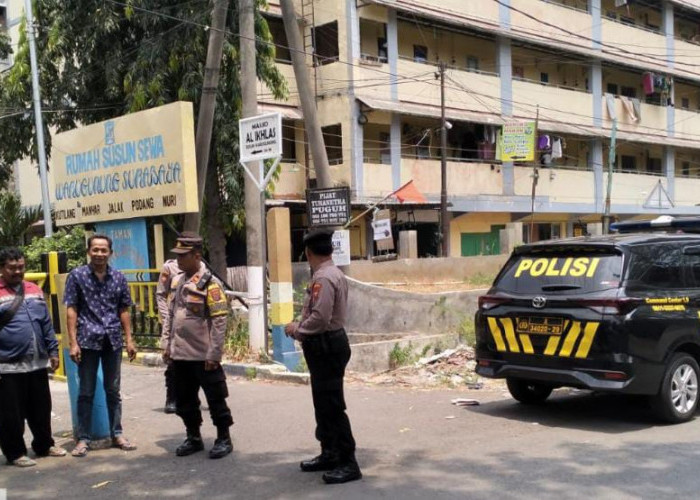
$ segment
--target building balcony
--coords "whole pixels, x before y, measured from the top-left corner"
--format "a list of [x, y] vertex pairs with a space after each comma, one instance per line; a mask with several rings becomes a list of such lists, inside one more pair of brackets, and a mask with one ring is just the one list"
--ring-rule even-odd
[[695, 207], [699, 202], [698, 198], [698, 194], [700, 191], [700, 179], [682, 178], [676, 177], [674, 191], [674, 201], [675, 205]]
[[[511, 0], [510, 18], [511, 30], [519, 35], [551, 45], [575, 46], [587, 50], [591, 50], [592, 24], [592, 16], [587, 12], [544, 0], [535, 1], [529, 0]], [[569, 31], [581, 36], [571, 35], [558, 28], [563, 27]], [[527, 16], [517, 11], [526, 12]]]
[[582, 131], [576, 127], [593, 127], [593, 120], [591, 116], [593, 107], [592, 94], [544, 84], [537, 82], [513, 80], [512, 84], [514, 107], [514, 116], [525, 119], [534, 120], [537, 112], [537, 104], [540, 104], [540, 130], [578, 133]]
[[[669, 71], [666, 62], [666, 38], [664, 34], [637, 26], [632, 26], [616, 21], [603, 18], [601, 23], [603, 50], [607, 59], [612, 59], [625, 64], [631, 64], [645, 69], [663, 72]], [[655, 49], [641, 50], [640, 47], [647, 47]]]
[[[548, 197], [551, 203], [589, 204], [593, 204], [595, 199], [594, 172], [586, 170], [575, 170], [544, 168], [540, 168], [536, 193], [537, 197]], [[514, 185], [515, 195], [522, 196], [531, 196], [532, 190], [533, 167], [516, 166], [514, 174]]]

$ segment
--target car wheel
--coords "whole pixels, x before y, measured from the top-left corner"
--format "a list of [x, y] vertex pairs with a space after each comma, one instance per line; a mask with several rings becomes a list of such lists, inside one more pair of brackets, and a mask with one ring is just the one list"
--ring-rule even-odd
[[511, 378], [507, 378], [507, 386], [510, 393], [516, 400], [524, 404], [538, 404], [544, 402], [550, 395], [554, 387], [544, 384], [521, 379]]
[[687, 353], [677, 353], [671, 359], [666, 368], [659, 393], [651, 398], [652, 409], [659, 418], [670, 423], [678, 423], [688, 421], [693, 417], [698, 405], [698, 384], [700, 377], [700, 369], [696, 360]]

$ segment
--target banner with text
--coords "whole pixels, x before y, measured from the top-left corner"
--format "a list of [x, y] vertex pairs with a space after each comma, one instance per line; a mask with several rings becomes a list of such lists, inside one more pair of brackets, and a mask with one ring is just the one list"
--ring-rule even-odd
[[196, 163], [192, 104], [188, 102], [176, 102], [167, 105], [78, 128], [55, 136], [52, 145], [51, 167], [56, 187], [53, 196], [57, 226], [198, 211]]
[[[109, 236], [112, 240], [113, 255], [110, 259], [110, 265], [120, 270], [150, 269], [148, 246], [147, 226], [145, 218], [136, 218], [132, 219], [97, 223], [95, 227], [96, 233]], [[149, 281], [148, 272], [145, 277], [131, 274], [126, 276], [128, 281]]]
[[535, 157], [535, 137], [536, 135], [535, 122], [521, 122], [516, 121], [503, 124], [501, 151], [502, 151], [501, 158], [503, 162], [520, 161], [525, 162], [534, 161]]
[[306, 193], [307, 199], [307, 211], [310, 226], [342, 226], [349, 220], [350, 214], [350, 193], [348, 187], [307, 189]]

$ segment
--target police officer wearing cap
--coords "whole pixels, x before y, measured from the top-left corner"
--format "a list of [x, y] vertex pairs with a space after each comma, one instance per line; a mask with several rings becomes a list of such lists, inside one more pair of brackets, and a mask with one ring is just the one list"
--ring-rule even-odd
[[312, 270], [312, 281], [306, 292], [301, 321], [290, 323], [285, 327], [286, 334], [301, 342], [305, 358], [309, 368], [316, 423], [316, 437], [321, 443], [321, 454], [312, 459], [300, 462], [301, 471], [328, 471], [322, 476], [325, 483], [342, 483], [360, 479], [362, 475], [355, 456], [355, 442], [346, 410], [343, 388], [344, 370], [352, 354], [344, 326], [346, 316], [348, 287], [344, 274], [332, 262], [332, 230], [314, 228], [304, 238], [305, 254]]
[[[169, 330], [168, 296], [170, 291], [172, 279], [180, 272], [176, 259], [170, 259], [165, 262], [161, 271], [155, 293], [158, 312], [162, 327], [162, 331]], [[168, 362], [165, 372], [166, 399], [164, 407], [164, 412], [168, 414], [172, 414], [176, 412], [175, 394], [175, 382], [173, 364]]]
[[201, 386], [206, 397], [212, 421], [217, 429], [217, 438], [209, 454], [209, 458], [223, 458], [233, 450], [229, 429], [233, 422], [226, 400], [228, 393], [225, 376], [221, 363], [227, 319], [228, 307], [223, 288], [220, 282], [209, 273], [202, 261], [202, 239], [195, 233], [182, 233], [171, 251], [177, 255], [177, 264], [181, 272], [172, 278], [168, 299], [169, 303], [167, 330], [163, 331], [162, 347], [164, 361], [173, 363], [175, 378], [176, 413], [184, 422], [187, 434], [185, 441], [176, 449], [176, 456], [186, 456], [204, 449], [200, 428], [202, 423], [198, 393]]

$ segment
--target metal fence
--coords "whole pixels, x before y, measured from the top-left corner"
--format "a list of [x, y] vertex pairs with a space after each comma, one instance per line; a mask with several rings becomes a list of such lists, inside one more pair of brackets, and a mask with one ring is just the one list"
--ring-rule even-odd
[[140, 348], [150, 348], [155, 349], [159, 348], [158, 340], [161, 335], [161, 328], [156, 299], [156, 288], [158, 284], [159, 270], [155, 269], [120, 270], [127, 278], [133, 304], [131, 310], [132, 335]]

